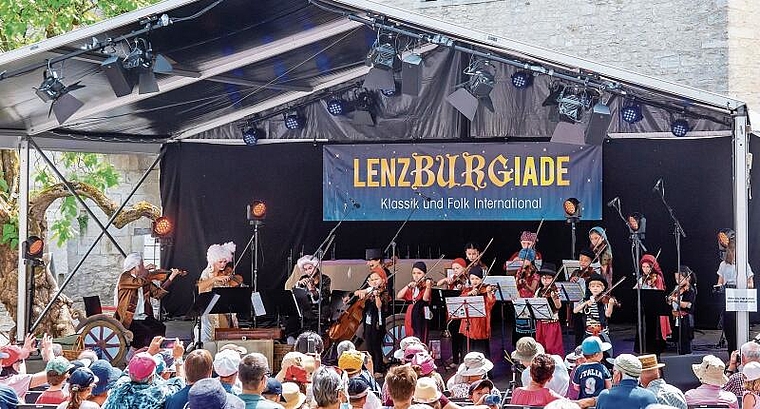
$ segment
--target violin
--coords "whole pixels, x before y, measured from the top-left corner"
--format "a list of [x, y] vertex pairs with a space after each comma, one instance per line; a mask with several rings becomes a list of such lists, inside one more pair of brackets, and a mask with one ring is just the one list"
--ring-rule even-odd
[[615, 297], [611, 295], [611, 292], [624, 281], [626, 277], [623, 277], [603, 293], [596, 297], [592, 297], [594, 300], [594, 302], [601, 302], [607, 305], [611, 300], [616, 308], [622, 305]]
[[222, 272], [223, 275], [229, 276], [229, 280], [227, 283], [227, 287], [238, 287], [242, 285], [244, 280], [242, 276], [234, 273], [234, 267], [229, 263]]
[[148, 271], [147, 279], [153, 281], [153, 280], [162, 281], [166, 280], [174, 271], [179, 271], [178, 276], [185, 276], [188, 274], [186, 270], [170, 269], [154, 269]]

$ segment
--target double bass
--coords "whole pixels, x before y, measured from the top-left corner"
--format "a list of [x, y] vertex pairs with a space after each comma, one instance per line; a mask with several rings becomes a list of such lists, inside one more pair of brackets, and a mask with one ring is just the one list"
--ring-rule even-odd
[[[348, 302], [349, 306], [330, 327], [327, 332], [328, 343], [335, 343], [352, 338], [356, 333], [363, 320], [365, 305], [368, 300], [378, 297], [387, 296], [387, 280], [383, 287], [373, 288], [362, 298], [355, 295]], [[374, 270], [381, 270], [383, 274], [382, 267], [378, 266], [373, 269], [372, 273], [379, 272]]]

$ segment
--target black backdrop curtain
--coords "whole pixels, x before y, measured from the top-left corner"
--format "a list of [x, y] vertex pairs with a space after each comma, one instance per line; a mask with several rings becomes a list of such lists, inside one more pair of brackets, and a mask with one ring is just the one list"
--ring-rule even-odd
[[[176, 221], [174, 244], [163, 251], [164, 266], [185, 268], [190, 272], [187, 279], [176, 282], [163, 304], [170, 315], [183, 315], [190, 308], [195, 281], [206, 264], [205, 254], [209, 244], [235, 241], [241, 261], [237, 271], [251, 283], [251, 251], [241, 252], [254, 231], [246, 219], [246, 205], [256, 199], [266, 200], [268, 208], [267, 220], [260, 231], [259, 287], [270, 317], [274, 317], [283, 304], [283, 285], [290, 272], [288, 257], [292, 250], [294, 262], [302, 251], [309, 255], [335, 224], [322, 222], [322, 145], [309, 143], [265, 144], [253, 147], [177, 143], [167, 145], [161, 165], [161, 195], [165, 214]], [[731, 138], [722, 137], [686, 140], [671, 139], [651, 140], [620, 139], [606, 141], [604, 145], [604, 201], [616, 196], [621, 197], [623, 212], [643, 212], [648, 220], [645, 244], [651, 253], [663, 250], [659, 259], [671, 289], [676, 260], [672, 224], [665, 208], [651, 189], [660, 176], [665, 180], [666, 196], [687, 233], [682, 242], [682, 262], [695, 270], [699, 283], [697, 321], [700, 326], [715, 327], [719, 303], [710, 293], [719, 261], [716, 244], [716, 230], [732, 225]], [[520, 231], [537, 229], [537, 222], [410, 222], [397, 240], [401, 257], [435, 257], [442, 253], [451, 258], [463, 256], [463, 245], [470, 240], [485, 244], [493, 236], [494, 243], [484, 259], [489, 265], [495, 256], [498, 266], [518, 248]], [[606, 227], [613, 248], [615, 277], [629, 276], [627, 282], [616, 292], [624, 306], [612, 319], [617, 322], [634, 322], [635, 318], [632, 266], [627, 229], [614, 210], [606, 207], [603, 221], [582, 220], [577, 226], [578, 248], [588, 245], [587, 231], [595, 225]], [[365, 248], [386, 246], [401, 222], [345, 222], [338, 231], [335, 258], [363, 258]], [[547, 261], [557, 262], [570, 256], [570, 226], [560, 221], [544, 223], [537, 247]], [[750, 255], [755, 253], [757, 240], [752, 239]]]

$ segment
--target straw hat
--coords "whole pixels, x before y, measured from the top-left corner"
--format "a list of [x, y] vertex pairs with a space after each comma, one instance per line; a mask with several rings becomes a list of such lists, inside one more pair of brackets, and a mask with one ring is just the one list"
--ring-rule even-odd
[[701, 383], [710, 385], [723, 386], [728, 380], [724, 373], [725, 365], [721, 360], [713, 355], [704, 356], [701, 364], [692, 364], [692, 370]]
[[435, 380], [429, 377], [422, 377], [417, 380], [413, 397], [413, 401], [419, 403], [433, 403], [439, 400], [442, 394], [438, 389]]
[[666, 365], [663, 363], [659, 363], [656, 354], [650, 354], [648, 355], [642, 355], [638, 357], [642, 365], [642, 371], [658, 369], [663, 367]]
[[536, 355], [545, 353], [543, 346], [537, 342], [534, 338], [530, 337], [521, 337], [517, 342], [515, 351], [512, 352], [511, 357], [515, 360], [523, 362], [531, 361]]
[[305, 403], [306, 399], [306, 395], [300, 392], [300, 388], [296, 383], [290, 382], [286, 382], [282, 384], [282, 391], [281, 395], [284, 401], [280, 404], [286, 409], [295, 409], [301, 407]]
[[463, 363], [458, 368], [457, 375], [462, 376], [471, 376], [484, 375], [494, 367], [494, 364], [489, 360], [480, 352], [470, 352], [464, 356]]

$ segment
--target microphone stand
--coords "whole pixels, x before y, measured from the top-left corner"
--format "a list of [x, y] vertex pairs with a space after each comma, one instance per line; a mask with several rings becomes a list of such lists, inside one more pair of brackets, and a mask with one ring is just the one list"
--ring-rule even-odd
[[[354, 204], [350, 207], [346, 207], [342, 216], [338, 223], [333, 227], [312, 255], [312, 258], [317, 258], [317, 264], [316, 268], [322, 276], [322, 263], [324, 256], [336, 238], [336, 232], [338, 228], [352, 211], [358, 207], [358, 204]], [[319, 296], [319, 301], [317, 315], [318, 320], [317, 327], [317, 333], [321, 335], [322, 313], [322, 307], [323, 299], [322, 301], [323, 278], [320, 276], [318, 292]]]
[[[388, 254], [389, 249], [393, 249], [389, 260], [393, 260], [396, 254], [397, 246], [396, 240], [401, 232], [418, 208], [415, 202], [415, 206], [412, 206], [410, 211], [407, 216], [383, 251], [383, 254]], [[395, 314], [395, 303], [396, 299], [395, 294], [395, 286], [389, 290], [394, 294], [391, 301], [392, 310], [391, 315]], [[393, 340], [394, 338], [394, 350], [399, 348], [398, 342], [400, 341], [394, 333]], [[393, 271], [391, 277], [395, 276], [397, 272], [397, 263], [393, 262]], [[386, 284], [390, 287], [390, 281]]]
[[[641, 241], [639, 234], [632, 229], [629, 222], [623, 215], [621, 211], [620, 203], [618, 200], [614, 207], [617, 211], [618, 215], [628, 228], [629, 232], [629, 236], [631, 243], [631, 254], [632, 256], [636, 282], [640, 284], [641, 276], [639, 261], [641, 258], [641, 249], [645, 252], [648, 251]], [[636, 289], [637, 291], [637, 328], [639, 336], [639, 353], [644, 355], [644, 344], [645, 332], [642, 323], [641, 285], [639, 284]]]
[[[676, 249], [677, 263], [677, 270], [680, 271], [681, 261], [681, 245], [680, 241], [681, 237], [686, 237], [686, 234], [679, 221], [676, 217], [672, 208], [667, 202], [665, 198], [664, 185], [662, 187], [656, 190], [659, 194], [661, 200], [666, 208], [673, 223], [674, 227], [673, 235], [674, 235]], [[683, 324], [679, 328], [679, 341], [677, 344], [677, 352], [680, 356], [681, 350], [681, 345], [683, 333]], [[680, 305], [681, 298], [679, 294], [678, 304]]]

